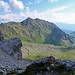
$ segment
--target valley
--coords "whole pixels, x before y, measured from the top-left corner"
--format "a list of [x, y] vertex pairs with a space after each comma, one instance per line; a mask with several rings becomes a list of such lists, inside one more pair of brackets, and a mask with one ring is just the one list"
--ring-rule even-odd
[[26, 43], [24, 44], [23, 44], [22, 48], [21, 48], [23, 56], [23, 58], [27, 58], [33, 60], [41, 59], [42, 58], [50, 56], [54, 56], [56, 59], [65, 60], [75, 60], [75, 47], [73, 46], [70, 47], [66, 46], [68, 47], [60, 46], [56, 46], [49, 44], [36, 44], [30, 43]]

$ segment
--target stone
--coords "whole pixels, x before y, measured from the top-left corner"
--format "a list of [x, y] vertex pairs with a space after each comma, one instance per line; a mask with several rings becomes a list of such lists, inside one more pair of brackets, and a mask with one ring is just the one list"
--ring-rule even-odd
[[67, 75], [65, 74], [69, 75], [73, 75], [71, 70], [71, 72], [68, 72], [66, 65], [59, 63], [57, 59], [56, 60], [53, 56], [49, 56], [49, 57], [41, 59], [37, 61], [32, 62], [31, 64], [27, 66], [26, 70], [22, 73], [19, 75]]
[[21, 50], [22, 44], [21, 40], [18, 38], [11, 38], [11, 39], [4, 41], [0, 46], [4, 51], [16, 59], [22, 59], [22, 54]]
[[0, 30], [0, 41], [3, 41], [4, 39], [2, 32]]
[[50, 70], [50, 67], [47, 67], [47, 70]]
[[[4, 74], [2, 75], [6, 75], [6, 73], [12, 71], [23, 72], [26, 68], [27, 65], [31, 63], [32, 62], [24, 59], [22, 59], [22, 54], [21, 50], [22, 44], [21, 40], [18, 38], [12, 38], [8, 40], [5, 40], [2, 33], [1, 32], [0, 30], [0, 75], [1, 75], [2, 72]], [[9, 75], [10, 75], [10, 74], [9, 73]]]

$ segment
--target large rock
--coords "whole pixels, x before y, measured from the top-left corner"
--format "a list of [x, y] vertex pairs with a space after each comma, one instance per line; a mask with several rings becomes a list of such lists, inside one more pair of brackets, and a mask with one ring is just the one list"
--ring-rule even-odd
[[28, 65], [26, 69], [23, 73], [19, 74], [20, 75], [73, 75], [73, 72], [72, 71], [68, 71], [66, 65], [64, 64], [59, 63], [57, 59], [56, 59], [52, 56], [48, 57], [37, 61], [32, 62], [30, 65]]
[[2, 34], [0, 30], [0, 41], [4, 40], [3, 34]]
[[[6, 75], [6, 73], [14, 70], [15, 71], [21, 72], [24, 71], [27, 65], [30, 64], [31, 61], [27, 60], [24, 60], [22, 58], [22, 54], [21, 50], [22, 44], [21, 40], [18, 38], [14, 38], [7, 40], [5, 40], [2, 33], [1, 32], [0, 30], [0, 75]], [[15, 60], [17, 59], [22, 59], [22, 60]], [[3, 73], [5, 74], [2, 74]], [[10, 75], [10, 74], [9, 73], [9, 75]]]
[[7, 53], [12, 56], [16, 59], [21, 59], [22, 58], [22, 54], [21, 50], [22, 44], [21, 40], [18, 38], [12, 38], [8, 40], [5, 40], [2, 33], [1, 32], [0, 30], [0, 47]]
[[[32, 62], [26, 59], [22, 60], [17, 60], [15, 59], [4, 51], [1, 47], [0, 49], [0, 72], [1, 72], [5, 73], [2, 75], [6, 75], [7, 72], [14, 71], [23, 72], [26, 68], [27, 65], [31, 63]], [[8, 74], [11, 75], [13, 74]], [[14, 73], [13, 75], [15, 75]], [[0, 73], [0, 75], [1, 75], [1, 74]]]
[[7, 40], [3, 40], [1, 44], [0, 42], [0, 47], [7, 53], [16, 59], [21, 59], [22, 58], [22, 54], [21, 50], [22, 44], [21, 40], [18, 38], [14, 38]]

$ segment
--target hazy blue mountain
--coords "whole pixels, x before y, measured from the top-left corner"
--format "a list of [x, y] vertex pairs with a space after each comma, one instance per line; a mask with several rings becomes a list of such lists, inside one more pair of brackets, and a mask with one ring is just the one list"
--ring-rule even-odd
[[74, 31], [69, 30], [61, 29], [63, 31], [67, 34], [69, 34], [73, 32]]
[[75, 31], [74, 31], [68, 35], [71, 35], [69, 36], [75, 37]]
[[70, 24], [59, 22], [61, 23], [54, 23], [61, 29], [68, 30], [72, 31], [75, 31], [75, 24]]

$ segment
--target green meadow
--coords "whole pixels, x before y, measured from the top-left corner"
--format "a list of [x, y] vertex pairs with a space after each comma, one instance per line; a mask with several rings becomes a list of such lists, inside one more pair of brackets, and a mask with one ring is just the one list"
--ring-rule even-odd
[[61, 59], [62, 60], [66, 59], [71, 60], [75, 60], [75, 49], [71, 47], [70, 47], [56, 46], [48, 44], [34, 44], [30, 43], [27, 43], [23, 44], [22, 48], [21, 48], [23, 56], [23, 58], [27, 58], [32, 60], [36, 60], [46, 57], [51, 56], [53, 56], [57, 59]]

